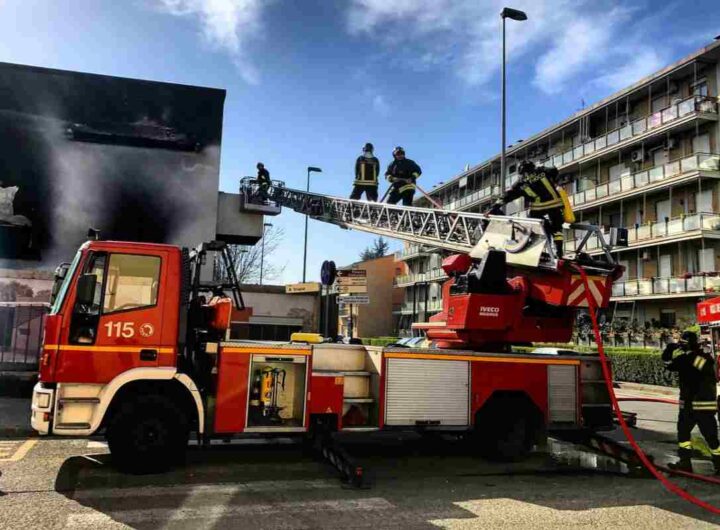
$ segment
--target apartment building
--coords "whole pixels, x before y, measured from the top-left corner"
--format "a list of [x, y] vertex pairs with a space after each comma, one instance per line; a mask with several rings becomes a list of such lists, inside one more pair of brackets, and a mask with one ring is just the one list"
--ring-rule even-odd
[[[556, 167], [567, 180], [566, 188], [578, 220], [600, 225], [605, 230], [618, 225], [629, 229], [629, 247], [615, 250], [616, 257], [625, 267], [625, 274], [614, 287], [608, 317], [643, 322], [656, 320], [665, 326], [681, 326], [693, 320], [695, 303], [720, 289], [720, 161], [720, 126], [718, 121], [720, 41], [716, 41], [652, 75], [572, 115], [561, 122], [507, 149], [507, 174], [501, 180], [499, 154], [434, 187], [430, 194], [448, 209], [479, 212], [518, 179], [517, 168], [523, 159]], [[430, 249], [407, 245], [397, 258], [408, 264], [409, 273], [397, 279], [397, 284], [406, 288], [405, 301], [399, 310], [402, 323], [427, 319], [441, 304], [440, 283], [446, 278], [439, 267], [441, 257]], [[583, 233], [566, 233], [566, 252], [573, 252]], [[508, 205], [507, 214], [524, 215], [521, 201]], [[589, 253], [600, 253], [597, 241], [589, 241]], [[419, 198], [417, 205], [430, 206], [426, 199]]]

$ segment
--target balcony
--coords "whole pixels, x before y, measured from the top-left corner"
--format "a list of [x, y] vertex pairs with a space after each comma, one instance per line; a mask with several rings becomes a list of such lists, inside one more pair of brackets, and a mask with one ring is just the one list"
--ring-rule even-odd
[[401, 251], [396, 253], [396, 261], [403, 261], [420, 257], [428, 256], [430, 252], [428, 248], [422, 245], [409, 245]]
[[[717, 98], [693, 96], [669, 106], [665, 109], [641, 118], [589, 141], [581, 145], [545, 159], [540, 163], [554, 166], [560, 169], [565, 169], [581, 162], [585, 162], [665, 132], [681, 124], [699, 119], [716, 121], [718, 117], [718, 107]], [[455, 200], [444, 203], [444, 208], [452, 210], [462, 210], [476, 205], [500, 193], [499, 186], [488, 186], [475, 191]], [[517, 174], [509, 174], [506, 179], [506, 186], [511, 186], [518, 178]], [[586, 197], [583, 202], [591, 202]]]
[[442, 310], [442, 300], [428, 300], [427, 307], [424, 299], [420, 298], [413, 304], [413, 300], [406, 301], [401, 304], [397, 304], [393, 306], [393, 314], [412, 315], [413, 313], [417, 315], [424, 312], [430, 313], [434, 313]]
[[605, 183], [570, 196], [570, 201], [576, 210], [580, 210], [619, 200], [638, 193], [644, 193], [651, 190], [680, 183], [684, 180], [695, 177], [697, 173], [705, 171], [716, 172], [720, 171], [720, 154], [697, 153], [692, 155], [680, 158], [674, 161], [645, 170], [625, 175], [619, 179]]
[[699, 296], [720, 292], [720, 276], [694, 276], [689, 278], [680, 277], [664, 278], [638, 279], [615, 283], [612, 288], [611, 301], [628, 301], [659, 298], [677, 298]]
[[717, 120], [718, 108], [717, 98], [693, 96], [673, 104], [662, 110], [641, 118], [589, 141], [584, 144], [548, 158], [542, 163], [552, 165], [560, 169], [568, 168], [575, 164], [597, 158], [605, 154], [633, 144], [639, 141], [666, 131], [681, 123], [692, 121], [697, 118]]
[[443, 281], [448, 278], [444, 271], [440, 268], [436, 268], [426, 272], [410, 274], [398, 276], [394, 279], [394, 286], [399, 287], [407, 287], [412, 285], [437, 281]]
[[[685, 240], [702, 236], [704, 231], [720, 231], [720, 213], [696, 213], [661, 221], [628, 228], [628, 249], [637, 248], [677, 240]], [[601, 254], [602, 250], [597, 237], [591, 235], [584, 250], [589, 254]], [[579, 237], [566, 242], [566, 251], [574, 252], [583, 237]], [[602, 236], [607, 240], [610, 235], [605, 231]], [[621, 251], [625, 248], [618, 248], [613, 251]]]

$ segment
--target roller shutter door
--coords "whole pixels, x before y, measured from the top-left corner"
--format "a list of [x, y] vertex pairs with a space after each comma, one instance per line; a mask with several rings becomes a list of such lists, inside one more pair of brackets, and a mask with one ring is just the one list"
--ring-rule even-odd
[[549, 365], [547, 369], [548, 371], [548, 409], [550, 423], [575, 423], [577, 419], [577, 367], [573, 365]]
[[413, 359], [389, 359], [386, 377], [386, 407], [385, 424], [390, 426], [408, 425], [412, 426], [428, 422], [435, 425], [460, 426], [468, 425], [469, 393], [469, 363], [464, 361], [425, 360]]

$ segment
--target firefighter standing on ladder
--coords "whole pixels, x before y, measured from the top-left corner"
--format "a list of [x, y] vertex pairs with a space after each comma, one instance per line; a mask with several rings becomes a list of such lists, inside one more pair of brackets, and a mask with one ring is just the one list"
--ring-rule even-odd
[[491, 214], [502, 214], [502, 208], [508, 203], [522, 197], [529, 208], [529, 218], [546, 220], [546, 230], [553, 240], [558, 258], [562, 257], [564, 236], [562, 227], [564, 222], [572, 222], [573, 216], [570, 206], [563, 198], [563, 192], [558, 185], [558, 172], [556, 168], [536, 167], [532, 162], [526, 161], [520, 165], [519, 172], [521, 177], [504, 196], [496, 201], [490, 211]]
[[405, 158], [405, 152], [403, 148], [399, 146], [393, 150], [393, 156], [394, 160], [389, 165], [386, 171], [385, 175], [391, 186], [390, 193], [387, 203], [392, 204], [397, 204], [401, 199], [404, 206], [411, 206], [416, 188], [415, 183], [422, 172], [419, 166], [413, 160]]
[[355, 166], [355, 179], [353, 189], [349, 199], [357, 200], [361, 198], [364, 191], [368, 201], [376, 202], [378, 198], [378, 179], [380, 168], [379, 160], [373, 154], [374, 148], [372, 143], [366, 143], [363, 148], [363, 154], [358, 157]]
[[[698, 342], [697, 334], [691, 331], [684, 331], [678, 343], [670, 343], [664, 350], [662, 356], [666, 370], [678, 372], [680, 388], [680, 405], [677, 425], [678, 435], [678, 450], [679, 462], [670, 465], [671, 468], [692, 472], [692, 451], [691, 432], [697, 424], [710, 449], [716, 475], [720, 475], [720, 442], [718, 438], [718, 426], [715, 415], [718, 409], [715, 370], [715, 364], [711, 355], [703, 351]], [[682, 352], [673, 359], [673, 354], [677, 349]]]

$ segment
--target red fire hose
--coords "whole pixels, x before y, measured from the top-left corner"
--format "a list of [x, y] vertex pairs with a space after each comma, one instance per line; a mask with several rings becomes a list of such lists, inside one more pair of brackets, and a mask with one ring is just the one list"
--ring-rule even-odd
[[[618, 399], [615, 395], [608, 363], [604, 350], [597, 321], [595, 300], [591, 295], [586, 272], [579, 266], [573, 263], [573, 266], [580, 274], [584, 284], [589, 313], [591, 318], [595, 340], [600, 358], [603, 374], [615, 414], [624, 434], [638, 457], [649, 472], [671, 492], [692, 503], [712, 513], [720, 515], [720, 508], [706, 502], [694, 496], [667, 478], [661, 472], [647, 456], [638, 444], [631, 432], [621, 412]], [[720, 484], [720, 480], [690, 473], [674, 471], [675, 474], [708, 482]]]

